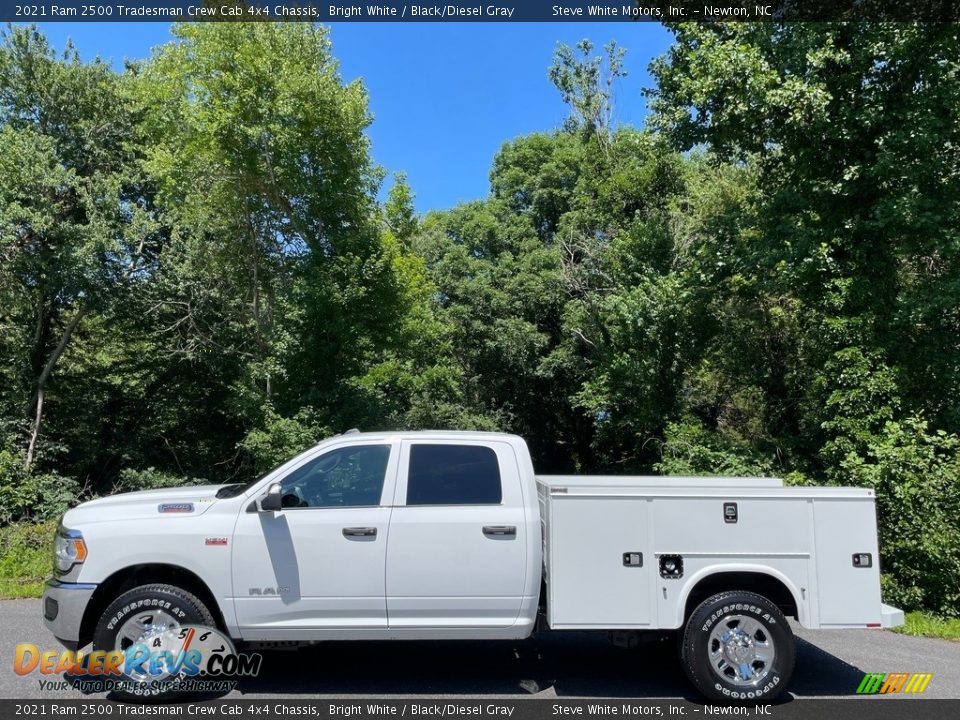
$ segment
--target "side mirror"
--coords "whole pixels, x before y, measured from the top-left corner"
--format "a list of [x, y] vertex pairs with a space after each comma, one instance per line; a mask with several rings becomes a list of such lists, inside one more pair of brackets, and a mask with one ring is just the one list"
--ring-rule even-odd
[[259, 500], [259, 509], [264, 512], [277, 511], [282, 510], [282, 496], [280, 483], [274, 483], [269, 486], [267, 493]]

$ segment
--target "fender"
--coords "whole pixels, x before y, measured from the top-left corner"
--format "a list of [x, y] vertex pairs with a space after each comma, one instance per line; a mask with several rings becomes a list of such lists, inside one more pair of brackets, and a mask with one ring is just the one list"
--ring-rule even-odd
[[711, 565], [697, 571], [686, 580], [680, 593], [678, 601], [675, 605], [674, 616], [665, 618], [661, 625], [670, 628], [680, 628], [684, 622], [684, 611], [689, 597], [696, 586], [703, 580], [713, 575], [724, 573], [751, 573], [768, 576], [781, 582], [787, 589], [793, 598], [797, 608], [798, 620], [803, 627], [810, 627], [810, 610], [808, 602], [794, 582], [787, 576], [780, 571], [768, 565], [756, 563], [725, 563]]

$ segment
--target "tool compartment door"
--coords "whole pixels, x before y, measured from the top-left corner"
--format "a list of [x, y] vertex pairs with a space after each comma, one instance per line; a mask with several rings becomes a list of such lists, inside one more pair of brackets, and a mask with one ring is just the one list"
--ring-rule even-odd
[[549, 521], [547, 525], [547, 578], [549, 623], [552, 628], [640, 628], [651, 624], [654, 560], [651, 549], [650, 499], [642, 497], [601, 498], [553, 495], [549, 500]]
[[[881, 602], [875, 508], [872, 498], [838, 498], [834, 499], [815, 499], [814, 504], [814, 517], [816, 550], [815, 554], [820, 625], [825, 626], [862, 626], [880, 623]], [[861, 562], [855, 564], [854, 555], [870, 555], [870, 565]]]

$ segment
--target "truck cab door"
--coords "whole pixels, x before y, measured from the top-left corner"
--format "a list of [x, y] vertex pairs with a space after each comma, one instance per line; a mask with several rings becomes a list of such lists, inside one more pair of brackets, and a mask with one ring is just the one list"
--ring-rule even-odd
[[528, 531], [520, 472], [513, 449], [508, 443], [467, 441], [406, 440], [401, 443], [399, 470], [387, 552], [387, 611], [391, 630], [406, 628], [507, 628], [516, 622], [524, 599], [527, 569]]
[[302, 640], [363, 637], [386, 629], [385, 572], [387, 537], [400, 443], [355, 440], [319, 450], [279, 478], [282, 508], [277, 511], [257, 511], [254, 504], [239, 513], [233, 540], [231, 569], [235, 612], [242, 637], [247, 640]]

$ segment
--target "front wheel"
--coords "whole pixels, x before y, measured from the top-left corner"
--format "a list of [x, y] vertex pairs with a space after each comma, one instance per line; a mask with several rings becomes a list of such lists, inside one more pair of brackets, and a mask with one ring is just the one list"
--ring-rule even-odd
[[681, 657], [685, 672], [696, 688], [710, 700], [744, 701], [773, 700], [785, 690], [793, 673], [795, 657], [794, 637], [785, 617], [776, 605], [761, 595], [743, 591], [733, 591], [715, 594], [700, 604], [691, 615], [683, 635]]
[[[108, 606], [97, 623], [92, 644], [95, 650], [112, 650], [127, 651], [134, 645], [141, 643], [155, 648], [169, 634], [176, 635], [182, 625], [214, 626], [214, 620], [209, 610], [199, 598], [183, 589], [167, 584], [150, 584], [134, 588], [123, 594]], [[176, 693], [158, 689], [152, 681], [158, 679], [148, 674], [142, 669], [124, 673], [123, 680], [129, 689], [114, 690], [115, 698], [126, 701], [145, 701], [151, 698], [166, 699], [173, 697]]]

